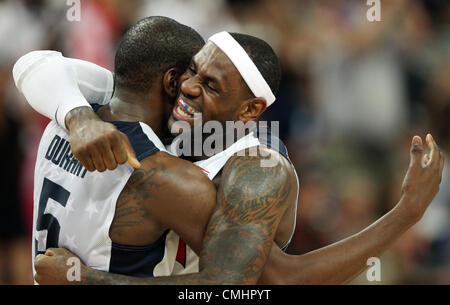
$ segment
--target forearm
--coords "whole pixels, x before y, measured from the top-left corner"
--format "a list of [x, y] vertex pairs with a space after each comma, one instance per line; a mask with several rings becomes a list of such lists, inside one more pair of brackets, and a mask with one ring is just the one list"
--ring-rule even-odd
[[[200, 256], [200, 272], [186, 275], [178, 275], [141, 278], [105, 272], [90, 268], [83, 265], [81, 273], [81, 282], [76, 282], [72, 284], [93, 285], [232, 285], [255, 284], [261, 272], [270, 248], [265, 251], [266, 257], [252, 257], [248, 254], [245, 254], [248, 243], [239, 243], [238, 239], [234, 245], [233, 242], [224, 243], [216, 240], [213, 245]], [[227, 245], [232, 247], [221, 249]], [[218, 236], [222, 241], [224, 236]], [[231, 237], [235, 237], [237, 235], [233, 233]], [[217, 252], [218, 246], [221, 251]], [[230, 237], [224, 237], [228, 240]]]
[[[90, 107], [89, 103], [83, 93], [93, 102], [104, 102], [106, 96], [110, 97], [112, 89], [112, 77], [109, 71], [90, 63], [63, 57], [61, 53], [54, 51], [33, 51], [21, 57], [16, 63], [13, 69], [14, 80], [17, 87], [24, 95], [30, 106], [38, 112], [47, 117], [57, 121], [60, 126], [66, 128], [65, 123], [65, 117], [68, 112], [75, 108], [84, 106]], [[91, 81], [95, 85], [88, 85]], [[84, 88], [82, 93], [80, 88]]]
[[113, 73], [106, 69], [90, 62], [72, 58], [64, 58], [64, 60], [74, 72], [76, 82], [82, 94], [89, 104], [99, 104], [103, 105], [109, 103], [113, 93], [114, 86]]
[[63, 106], [64, 104], [73, 106], [73, 108], [83, 106], [89, 106], [78, 87], [71, 71], [66, 65], [61, 53], [53, 51], [33, 51], [21, 57], [14, 66], [13, 71], [14, 80], [17, 87], [24, 95], [31, 107], [41, 114], [53, 120], [56, 120], [61, 126], [65, 127], [64, 122], [64, 118], [66, 111]]
[[188, 285], [205, 284], [202, 279], [202, 275], [198, 273], [186, 275], [155, 277], [150, 277], [142, 278], [110, 273], [86, 267], [84, 267], [82, 271], [81, 282], [75, 282], [72, 284], [93, 285]]
[[416, 222], [402, 216], [406, 214], [401, 211], [403, 205], [399, 205], [377, 221], [362, 231], [341, 241], [317, 250], [299, 256], [285, 255], [267, 263], [265, 273], [262, 278], [262, 283], [291, 284], [342, 284], [347, 283], [356, 277], [367, 268], [367, 259], [371, 257], [378, 257], [387, 249], [407, 230]]
[[81, 128], [89, 132], [89, 125], [86, 123], [91, 120], [99, 122], [103, 122], [97, 115], [90, 106], [80, 106], [82, 107], [77, 107], [68, 112], [65, 118], [65, 126], [68, 131], [72, 131], [76, 128]]

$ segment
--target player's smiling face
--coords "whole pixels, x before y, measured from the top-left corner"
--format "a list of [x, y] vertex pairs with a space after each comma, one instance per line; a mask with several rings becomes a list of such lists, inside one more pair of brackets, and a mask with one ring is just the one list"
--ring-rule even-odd
[[180, 78], [181, 85], [179, 94], [175, 102], [169, 121], [169, 130], [175, 121], [181, 120], [187, 122], [193, 127], [194, 121], [194, 115], [201, 114], [203, 123], [212, 120], [218, 121], [223, 124], [227, 121], [231, 121], [242, 120], [241, 114], [244, 102], [253, 98], [251, 93], [238, 71], [233, 64], [225, 54], [211, 42], [208, 42], [193, 58], [187, 70]]

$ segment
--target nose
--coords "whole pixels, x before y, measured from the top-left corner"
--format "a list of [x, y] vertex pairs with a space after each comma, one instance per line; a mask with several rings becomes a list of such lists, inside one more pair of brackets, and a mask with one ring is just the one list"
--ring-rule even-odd
[[201, 95], [201, 90], [200, 85], [197, 80], [195, 76], [194, 77], [190, 77], [182, 82], [180, 90], [185, 96], [192, 99], [196, 98]]

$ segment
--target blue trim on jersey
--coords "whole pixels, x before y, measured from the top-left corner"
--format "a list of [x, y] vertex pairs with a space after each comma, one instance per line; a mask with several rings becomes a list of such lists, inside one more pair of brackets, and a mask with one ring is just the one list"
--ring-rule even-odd
[[287, 149], [284, 143], [277, 137], [271, 134], [271, 132], [270, 128], [264, 127], [258, 127], [256, 131], [255, 130], [255, 135], [258, 139], [261, 144], [273, 149], [278, 152], [282, 155], [292, 164], [292, 162], [289, 157], [288, 154]]
[[109, 272], [139, 277], [152, 277], [154, 276], [153, 272], [156, 265], [162, 261], [165, 251], [165, 245], [166, 237], [169, 231], [168, 229], [157, 241], [147, 246], [134, 246], [117, 244], [117, 243], [112, 242]]
[[121, 132], [128, 136], [130, 143], [134, 150], [136, 154], [138, 161], [141, 161], [147, 157], [152, 155], [157, 152], [160, 151], [144, 132], [139, 122], [108, 121], [111, 123]]
[[93, 109], [94, 112], [97, 112], [99, 108], [103, 106], [103, 105], [98, 104], [96, 103], [92, 103], [94, 104], [90, 104]]
[[[112, 121], [107, 121], [114, 125], [118, 130], [127, 135], [132, 146], [136, 154], [138, 161], [141, 161], [147, 157], [159, 151], [159, 150], [155, 145], [148, 137], [144, 132], [141, 127], [139, 122]], [[97, 104], [91, 104], [92, 107], [95, 113], [103, 105]]]
[[[156, 242], [146, 246], [138, 246], [124, 245], [112, 242], [109, 272], [139, 277], [150, 277], [154, 276], [153, 272], [156, 265], [163, 260], [165, 249], [165, 245], [166, 237], [169, 231], [168, 229]], [[109, 121], [120, 131], [127, 136], [136, 154], [137, 159], [141, 161], [159, 151], [159, 150], [143, 131], [139, 122]], [[95, 112], [103, 105], [97, 104], [90, 104]]]
[[[258, 139], [261, 144], [273, 149], [278, 152], [286, 158], [291, 164], [294, 168], [294, 166], [288, 155], [287, 149], [284, 143], [277, 137], [271, 134], [270, 128], [266, 127], [258, 127], [256, 131], [255, 130], [255, 135]], [[280, 249], [284, 252], [285, 252], [290, 244], [291, 240], [290, 240]], [[278, 145], [274, 145], [275, 142]]]
[[90, 104], [93, 109], [94, 112], [97, 112], [99, 108], [103, 106], [103, 105], [98, 104], [96, 103], [92, 103], [94, 104]]

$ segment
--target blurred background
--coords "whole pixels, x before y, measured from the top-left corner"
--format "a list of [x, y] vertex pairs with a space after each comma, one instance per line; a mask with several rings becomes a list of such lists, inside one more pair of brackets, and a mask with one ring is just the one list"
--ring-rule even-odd
[[[300, 196], [296, 231], [288, 252], [294, 254], [301, 254], [335, 242], [363, 229], [392, 208], [399, 199], [402, 180], [408, 166], [410, 141], [414, 134], [424, 137], [430, 131], [443, 151], [448, 152], [450, 148], [450, 2], [446, 0], [381, 0], [381, 22], [369, 22], [365, 16], [369, 8], [364, 0], [214, 0], [81, 0], [80, 21], [69, 21], [66, 14], [71, 7], [62, 0], [0, 0], [0, 154], [3, 161], [0, 208], [0, 284], [31, 284], [31, 234], [34, 163], [40, 137], [48, 121], [33, 111], [17, 91], [12, 80], [12, 66], [19, 57], [32, 50], [51, 49], [62, 51], [65, 56], [88, 60], [112, 70], [115, 48], [123, 32], [139, 19], [151, 15], [165, 15], [192, 27], [205, 37], [222, 30], [242, 32], [261, 37], [270, 43], [280, 58], [283, 70], [282, 84], [275, 103], [266, 113], [266, 119], [280, 121], [280, 133], [300, 176]], [[381, 257], [381, 284], [450, 284], [450, 165], [447, 160], [440, 191], [422, 220]], [[363, 273], [353, 284], [371, 284]]]

